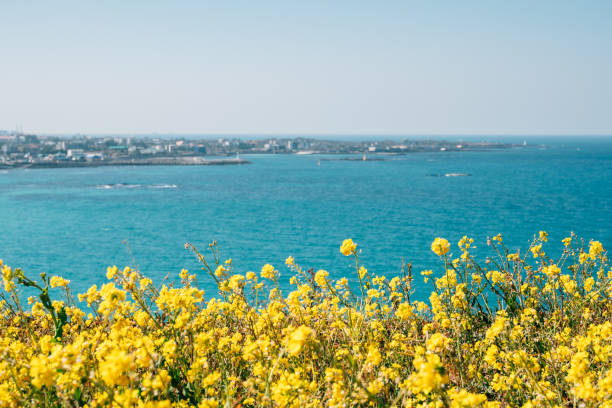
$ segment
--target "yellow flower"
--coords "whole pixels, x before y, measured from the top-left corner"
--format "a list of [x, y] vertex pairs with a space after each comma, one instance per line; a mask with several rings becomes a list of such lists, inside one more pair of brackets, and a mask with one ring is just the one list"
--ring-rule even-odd
[[274, 279], [277, 273], [277, 272], [271, 264], [266, 264], [262, 267], [261, 272], [261, 276], [266, 279]]
[[554, 277], [558, 276], [561, 272], [560, 268], [557, 265], [553, 264], [542, 268], [542, 272], [546, 275], [550, 277]]
[[401, 319], [407, 320], [411, 318], [414, 314], [413, 308], [409, 303], [405, 302], [404, 302], [399, 305], [395, 315]]
[[352, 239], [345, 239], [342, 244], [340, 248], [340, 251], [343, 255], [348, 256], [355, 252], [357, 245], [358, 244], [353, 243]]
[[314, 279], [317, 284], [322, 287], [326, 287], [327, 286], [327, 282], [328, 272], [324, 270], [319, 270], [315, 275]]
[[82, 301], [86, 299], [88, 306], [90, 306], [93, 302], [101, 300], [101, 295], [98, 291], [97, 289], [97, 285], [93, 285], [88, 289], [86, 293], [78, 295], [79, 301]]
[[450, 342], [450, 339], [445, 336], [441, 333], [434, 333], [428, 340], [427, 338], [426, 344], [427, 350], [437, 353], [442, 352]]
[[293, 266], [295, 261], [294, 258], [292, 256], [288, 256], [285, 261], [286, 265], [291, 266], [292, 264]]
[[[459, 248], [463, 249], [466, 251], [470, 248], [471, 244], [475, 241], [471, 238], [466, 237], [468, 236], [463, 236], [461, 240], [458, 243]], [[501, 234], [499, 237], [500, 237], [501, 240]]]
[[229, 283], [228, 284], [229, 288], [235, 291], [242, 287], [244, 283], [244, 276], [239, 274], [235, 274], [229, 279]]
[[162, 391], [160, 390], [165, 390], [167, 386], [171, 383], [171, 378], [167, 370], [163, 369], [161, 369], [158, 373], [153, 380], [152, 385], [153, 388]]
[[377, 366], [381, 363], [382, 359], [381, 354], [377, 347], [371, 344], [368, 348], [368, 353], [366, 357], [366, 362], [372, 364], [373, 366]]
[[70, 281], [58, 276], [52, 276], [49, 282], [51, 287], [53, 288], [60, 287], [66, 287], [69, 285]]
[[539, 240], [545, 242], [547, 242], [548, 234], [546, 231], [539, 231]]
[[221, 377], [221, 373], [217, 371], [215, 371], [207, 376], [207, 377], [203, 379], [202, 384], [203, 387], [209, 387], [213, 385], [218, 382], [218, 381]]
[[501, 334], [504, 330], [508, 319], [503, 316], [499, 315], [496, 318], [496, 319], [492, 325], [487, 329], [486, 334], [486, 339], [489, 340], [493, 340]]
[[[612, 312], [608, 306], [612, 293], [612, 272], [601, 242], [590, 241], [585, 253], [578, 247], [566, 246], [557, 259], [550, 259], [535, 245], [536, 260], [516, 252], [508, 257], [517, 261], [508, 264], [498, 250], [503, 262], [487, 257], [483, 265], [470, 255], [448, 263], [439, 271], [422, 271], [425, 278], [437, 275], [428, 302], [413, 299], [412, 268], [389, 280], [362, 267], [358, 270], [365, 299], [359, 297], [346, 277], [332, 281], [325, 269], [301, 270], [291, 262], [293, 291], [284, 294], [286, 281], [264, 290], [265, 279], [253, 272], [234, 274], [229, 260], [222, 264], [216, 279], [221, 296], [205, 300], [203, 291], [191, 285], [195, 277], [184, 270], [181, 282], [157, 286], [137, 270], [108, 268], [109, 281], [99, 289], [94, 285], [77, 298], [93, 307], [90, 313], [73, 301], [70, 290], [52, 290], [27, 298], [32, 310], [20, 308], [17, 301], [36, 294], [36, 286], [18, 292], [15, 285], [28, 283], [21, 269], [12, 269], [0, 262], [4, 282], [12, 291], [0, 299], [0, 407], [81, 405], [153, 408], [218, 408], [226, 406], [331, 407], [373, 406], [479, 408], [558, 406], [608, 407], [611, 398]], [[261, 274], [277, 283], [278, 271], [266, 263]], [[50, 275], [50, 287], [68, 287], [68, 280]], [[466, 254], [472, 240], [464, 236], [458, 244]], [[444, 256], [448, 252], [442, 239], [433, 247]], [[533, 244], [543, 245], [547, 237], [540, 235]], [[356, 256], [356, 246], [346, 252]]]
[[209, 398], [205, 398], [207, 399], [203, 399], [198, 406], [198, 408], [218, 408], [219, 406], [219, 404], [217, 400]]
[[226, 269], [223, 265], [219, 265], [215, 270], [214, 275], [219, 278], [220, 277], [221, 277], [226, 270]]
[[542, 245], [540, 244], [539, 244], [531, 247], [530, 250], [532, 253], [534, 258], [538, 258], [540, 256], [541, 252]]
[[175, 321], [174, 327], [177, 329], [181, 329], [186, 326], [189, 322], [191, 318], [191, 314], [187, 312], [181, 312], [177, 317]]
[[150, 286], [153, 284], [152, 280], [148, 278], [144, 278], [140, 280], [139, 285], [141, 290], [145, 290]]
[[487, 396], [483, 394], [479, 394], [471, 393], [463, 389], [457, 391], [453, 389], [449, 390], [451, 402], [451, 407], [458, 408], [468, 408], [475, 407], [479, 406], [487, 401]]
[[596, 259], [596, 257], [604, 251], [601, 242], [597, 241], [591, 241], [589, 247], [589, 257], [592, 259]]
[[287, 348], [287, 352], [291, 355], [295, 356], [299, 354], [303, 346], [308, 339], [312, 335], [312, 330], [309, 326], [301, 325], [294, 331], [289, 338]]
[[413, 365], [416, 370], [416, 372], [409, 377], [407, 383], [412, 392], [416, 394], [421, 393], [428, 394], [440, 388], [449, 382], [448, 376], [446, 375], [439, 356], [435, 354], [428, 354], [425, 356], [416, 355], [413, 361]]
[[38, 356], [33, 358], [30, 364], [30, 374], [32, 378], [32, 384], [36, 387], [40, 388], [44, 386], [50, 387], [54, 382], [56, 371], [56, 369], [52, 367], [47, 357], [43, 356]]
[[107, 271], [106, 276], [108, 280], [112, 279], [116, 276], [118, 272], [118, 268], [119, 267], [115, 266], [110, 267], [110, 265], [107, 269]]
[[439, 256], [441, 256], [447, 253], [449, 253], [448, 252], [450, 248], [450, 244], [446, 239], [442, 238], [435, 238], [431, 245], [431, 250]]
[[379, 298], [382, 296], [381, 292], [375, 289], [368, 289], [367, 292], [368, 299]]
[[376, 395], [380, 393], [382, 390], [384, 386], [383, 382], [379, 379], [375, 379], [375, 380], [369, 383], [367, 387], [367, 391], [372, 395]]
[[519, 260], [520, 258], [520, 253], [518, 252], [514, 253], [511, 253], [507, 255], [507, 259], [508, 261], [515, 262]]
[[584, 290], [587, 292], [591, 292], [595, 284], [595, 279], [592, 277], [588, 277], [584, 282]]
[[100, 362], [99, 370], [101, 379], [109, 386], [121, 385], [124, 386], [129, 383], [128, 371], [134, 366], [134, 357], [122, 350], [114, 350], [108, 354], [105, 359]]
[[495, 368], [501, 368], [501, 364], [497, 362], [497, 358], [499, 351], [498, 347], [494, 344], [487, 349], [487, 350], [485, 354], [484, 360], [490, 367]]

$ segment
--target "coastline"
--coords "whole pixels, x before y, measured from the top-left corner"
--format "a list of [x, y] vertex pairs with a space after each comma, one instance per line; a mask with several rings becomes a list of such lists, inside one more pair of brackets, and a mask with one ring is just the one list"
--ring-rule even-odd
[[[0, 163], [0, 170], [23, 169], [75, 168], [82, 168], [110, 166], [157, 166], [161, 165], [176, 166], [221, 165], [232, 165], [251, 164], [250, 161], [238, 158], [218, 159], [207, 159], [202, 156], [173, 156], [171, 157], [154, 157], [134, 159], [71, 160], [40, 161], [32, 162]], [[490, 150], [520, 148], [525, 147], [518, 145], [497, 145], [485, 148], [423, 149], [398, 152], [367, 152], [363, 154], [359, 152], [300, 151], [293, 153], [251, 153], [247, 152], [242, 155], [258, 154], [271, 155], [277, 154], [302, 156], [307, 155], [320, 155], [324, 156], [349, 155], [349, 157], [333, 158], [321, 158], [320, 161], [383, 161], [390, 160], [389, 157], [405, 156], [415, 153], [439, 153], [462, 152], [486, 152]], [[368, 158], [363, 159], [364, 155]]]
[[115, 166], [157, 166], [161, 165], [182, 166], [197, 166], [220, 165], [237, 165], [248, 164], [252, 163], [243, 159], [206, 159], [202, 157], [193, 156], [187, 157], [164, 157], [141, 159], [119, 160], [74, 161], [61, 161], [45, 162], [23, 163], [12, 165], [5, 165], [2, 169], [17, 169], [21, 168], [34, 169], [61, 168], [77, 168], [92, 167]]

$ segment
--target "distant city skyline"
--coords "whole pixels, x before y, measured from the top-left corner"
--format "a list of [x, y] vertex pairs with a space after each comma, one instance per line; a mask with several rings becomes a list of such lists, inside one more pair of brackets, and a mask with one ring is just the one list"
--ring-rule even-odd
[[501, 2], [469, 1], [301, 2], [115, 1], [5, 1], [0, 6], [0, 129], [13, 130], [20, 126], [26, 134], [107, 134], [323, 136], [370, 135], [395, 137], [478, 136], [612, 135], [612, 2], [530, 1]]

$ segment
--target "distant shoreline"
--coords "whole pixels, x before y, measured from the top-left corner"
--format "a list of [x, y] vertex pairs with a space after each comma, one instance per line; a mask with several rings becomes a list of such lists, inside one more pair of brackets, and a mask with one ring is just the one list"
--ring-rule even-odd
[[21, 168], [34, 169], [65, 168], [79, 168], [92, 167], [115, 166], [156, 166], [160, 165], [181, 166], [198, 166], [221, 165], [233, 165], [250, 164], [251, 162], [241, 159], [206, 159], [202, 157], [194, 156], [189, 157], [164, 157], [141, 159], [119, 160], [78, 161], [62, 161], [26, 163], [21, 163], [13, 165], [0, 165], [0, 168], [7, 169], [17, 169]]
[[[391, 156], [403, 156], [415, 153], [471, 152], [525, 148], [526, 144], [483, 143], [457, 144], [446, 142], [429, 142], [412, 144], [389, 144], [389, 142], [358, 144], [350, 143], [346, 144], [328, 141], [299, 141], [291, 140], [276, 142], [272, 149], [270, 142], [261, 147], [243, 146], [242, 142], [228, 141], [207, 147], [198, 145], [187, 146], [181, 141], [165, 144], [160, 142], [146, 148], [124, 145], [115, 146], [99, 145], [103, 141], [86, 139], [77, 143], [76, 147], [67, 145], [68, 141], [41, 141], [35, 136], [20, 136], [23, 140], [5, 142], [1, 147], [5, 154], [0, 156], [0, 169], [20, 169], [83, 168], [110, 166], [160, 166], [228, 165], [251, 164], [248, 160], [241, 159], [239, 155], [296, 155], [300, 156], [315, 155], [335, 156], [344, 155], [350, 157], [336, 158], [325, 158], [320, 160], [377, 161], [386, 161]], [[132, 157], [125, 154], [130, 149], [141, 150], [168, 151], [163, 155]], [[211, 154], [189, 153], [189, 149], [210, 150]], [[181, 148], [187, 151], [173, 153]], [[124, 153], [120, 155], [115, 152], [120, 151]], [[219, 152], [215, 149], [226, 149]]]

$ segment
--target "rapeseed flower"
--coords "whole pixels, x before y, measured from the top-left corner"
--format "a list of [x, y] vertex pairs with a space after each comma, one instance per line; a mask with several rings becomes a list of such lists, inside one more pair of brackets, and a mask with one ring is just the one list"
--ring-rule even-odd
[[353, 239], [345, 239], [342, 244], [340, 248], [340, 251], [343, 255], [348, 256], [354, 253], [356, 249], [357, 245], [351, 240]]
[[[572, 234], [558, 259], [553, 259], [541, 249], [548, 236], [541, 231], [529, 247], [536, 260], [507, 250], [499, 234], [488, 241], [497, 253], [481, 266], [470, 252], [474, 240], [465, 236], [458, 242], [463, 255], [455, 260], [445, 256], [451, 250], [447, 240], [436, 238], [431, 248], [444, 262], [442, 269], [422, 271], [423, 278], [434, 280], [428, 302], [415, 299], [411, 264], [390, 279], [365, 266], [352, 240], [344, 240], [340, 252], [356, 257], [352, 277], [334, 280], [326, 270], [303, 269], [292, 256], [285, 261], [291, 272], [292, 291], [285, 294], [280, 272], [268, 263], [261, 268], [261, 282], [255, 272], [235, 273], [232, 260], [221, 261], [214, 243], [209, 246], [215, 262], [210, 262], [188, 243], [219, 290], [206, 298], [197, 286], [196, 276], [184, 270], [179, 273], [180, 283], [157, 286], [136, 268], [107, 268], [108, 283], [90, 288], [73, 299], [68, 280], [55, 275], [36, 284], [21, 271], [0, 263], [5, 292], [0, 303], [0, 407], [35, 406], [142, 407], [211, 407], [234, 406], [306, 407], [401, 406], [418, 408], [435, 407], [469, 407], [606, 406], [612, 398], [612, 270], [600, 241], [590, 241], [587, 247]], [[21, 306], [20, 284], [40, 292], [28, 300], [31, 310]]]
[[305, 344], [309, 337], [312, 333], [312, 329], [304, 325], [302, 325], [292, 332], [289, 338], [287, 348], [287, 352], [291, 355], [298, 355], [302, 349], [303, 345]]
[[448, 252], [450, 248], [450, 244], [446, 239], [442, 238], [437, 238], [432, 242], [431, 247], [431, 249], [436, 255], [441, 256], [447, 253], [449, 253]]

